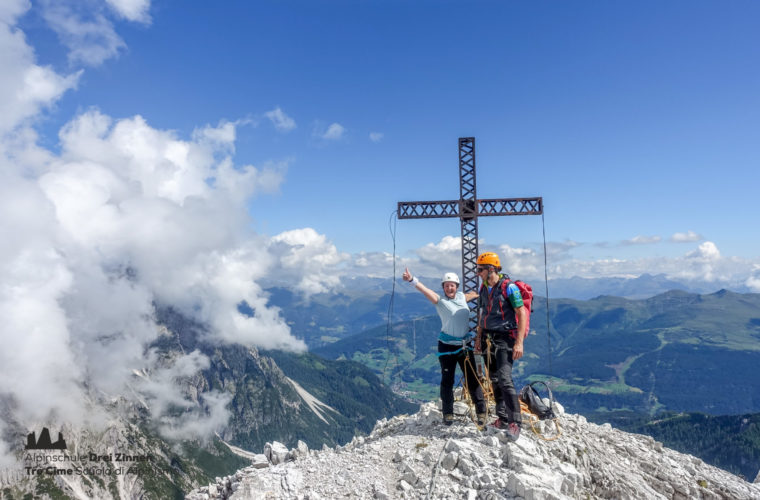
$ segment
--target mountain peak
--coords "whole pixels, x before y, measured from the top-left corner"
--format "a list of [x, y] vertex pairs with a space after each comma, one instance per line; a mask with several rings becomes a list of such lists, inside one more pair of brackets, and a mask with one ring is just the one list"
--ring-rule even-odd
[[186, 498], [222, 498], [245, 499], [260, 498], [261, 492], [267, 491], [271, 498], [334, 498], [347, 496], [361, 498], [511, 498], [515, 497], [556, 499], [575, 498], [726, 498], [743, 499], [760, 498], [760, 487], [693, 457], [668, 449], [650, 437], [618, 431], [608, 424], [598, 425], [587, 422], [583, 416], [560, 412], [561, 437], [553, 441], [544, 441], [527, 426], [517, 442], [512, 443], [498, 430], [479, 431], [464, 417], [452, 427], [442, 427], [440, 413], [433, 403], [426, 403], [416, 414], [379, 421], [369, 436], [356, 438], [343, 447], [306, 452], [294, 450], [289, 456], [296, 459], [261, 468], [249, 467], [213, 485], [191, 492]]

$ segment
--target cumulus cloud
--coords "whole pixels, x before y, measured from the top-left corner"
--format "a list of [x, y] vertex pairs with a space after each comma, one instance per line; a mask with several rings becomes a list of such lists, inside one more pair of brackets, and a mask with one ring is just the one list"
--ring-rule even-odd
[[296, 122], [292, 118], [287, 115], [278, 107], [273, 110], [266, 112], [265, 115], [273, 124], [278, 131], [283, 132], [288, 132], [296, 128]]
[[[572, 255], [572, 250], [584, 246], [578, 242], [568, 240], [560, 242], [547, 242], [547, 270], [549, 279], [581, 277], [586, 278], [634, 278], [644, 274], [661, 275], [678, 281], [687, 282], [693, 281], [735, 289], [746, 288], [760, 292], [760, 262], [752, 260], [723, 256], [714, 242], [704, 242], [694, 249], [679, 256], [630, 258], [613, 255], [619, 246], [607, 247], [613, 254], [602, 258], [587, 257], [579, 258]], [[447, 271], [461, 272], [461, 246], [459, 237], [445, 236], [439, 242], [427, 244], [413, 251], [413, 256], [396, 256], [397, 278], [406, 266], [417, 276], [436, 277]], [[542, 245], [515, 247], [505, 244], [495, 246], [480, 240], [479, 252], [494, 251], [501, 257], [503, 270], [513, 277], [531, 281], [544, 281], [544, 258]], [[352, 256], [347, 265], [347, 273], [351, 275], [389, 278], [392, 274], [393, 258], [390, 254], [366, 252]]]
[[429, 243], [415, 251], [421, 262], [428, 270], [431, 267], [437, 270], [436, 275], [442, 270], [454, 272], [460, 272], [461, 266], [461, 237], [450, 236], [446, 235], [437, 243]]
[[707, 262], [714, 261], [720, 258], [720, 253], [716, 245], [713, 242], [707, 241], [703, 243], [695, 250], [686, 254], [686, 258], [702, 262]]
[[505, 244], [500, 246], [496, 253], [500, 256], [501, 264], [504, 272], [519, 277], [536, 276], [539, 272], [539, 263], [543, 268], [543, 254], [539, 255], [533, 249], [525, 248], [514, 248]]
[[141, 22], [146, 24], [150, 22], [150, 17], [148, 12], [150, 8], [150, 0], [106, 0], [107, 4], [114, 9], [114, 11], [124, 18], [130, 21]]
[[138, 375], [132, 383], [139, 394], [142, 401], [157, 423], [162, 434], [171, 439], [185, 439], [201, 436], [209, 436], [223, 428], [227, 422], [230, 413], [226, 408], [231, 399], [231, 395], [217, 391], [210, 391], [199, 395], [197, 402], [192, 394], [183, 394], [176, 390], [177, 381], [184, 381], [190, 385], [194, 376], [200, 371], [210, 366], [209, 359], [197, 350], [177, 358], [155, 370], [134, 372]]
[[126, 44], [116, 32], [113, 23], [108, 19], [106, 11], [101, 3], [92, 1], [76, 2], [45, 0], [42, 4], [42, 15], [46, 22], [57, 34], [61, 42], [69, 51], [68, 55], [70, 63], [96, 66], [110, 58], [114, 57], [122, 50], [126, 48]]
[[749, 277], [746, 279], [745, 284], [750, 290], [756, 293], [760, 293], [760, 264], [755, 264], [753, 267]]
[[328, 239], [311, 228], [302, 228], [284, 232], [272, 237], [268, 245], [268, 250], [276, 260], [273, 275], [286, 280], [306, 296], [327, 291], [334, 288], [340, 281], [341, 265], [349, 260], [350, 255], [338, 251], [336, 247]]
[[561, 242], [554, 242], [550, 241], [546, 243], [546, 250], [549, 258], [555, 261], [567, 258], [570, 252], [574, 249], [582, 246], [582, 243], [571, 240], [566, 240]]
[[371, 132], [369, 135], [370, 140], [375, 143], [378, 143], [382, 141], [384, 137], [384, 134], [380, 132]]
[[6, 0], [0, 4], [0, 21], [12, 26], [20, 16], [26, 12], [30, 8], [30, 4], [29, 0]]
[[701, 244], [695, 249], [676, 257], [651, 257], [631, 259], [623, 258], [585, 259], [566, 259], [560, 262], [549, 260], [549, 278], [568, 278], [576, 276], [587, 278], [612, 277], [635, 277], [645, 274], [661, 274], [674, 280], [707, 282], [726, 287], [737, 287], [746, 286], [752, 289], [755, 283], [751, 269], [760, 267], [749, 260], [723, 256], [716, 245], [708, 241]]
[[334, 141], [339, 140], [343, 138], [346, 130], [343, 126], [338, 123], [331, 123], [326, 129], [318, 128], [316, 134], [319, 138], [330, 141]]
[[[135, 369], [150, 369], [151, 357], [144, 351], [160, 332], [155, 316], [155, 304], [169, 305], [208, 327], [209, 341], [242, 343], [270, 348], [305, 349], [303, 342], [293, 337], [277, 309], [270, 306], [258, 282], [278, 262], [267, 250], [268, 240], [250, 232], [245, 201], [259, 192], [278, 188], [283, 176], [279, 170], [234, 165], [230, 153], [234, 148], [234, 126], [227, 122], [197, 129], [190, 140], [177, 137], [174, 132], [155, 129], [139, 116], [115, 120], [94, 109], [75, 117], [60, 130], [60, 153], [45, 151], [34, 144], [35, 135], [26, 133], [18, 121], [11, 140], [2, 141], [0, 160], [0, 232], [15, 235], [0, 245], [0, 314], [4, 319], [0, 357], [0, 393], [11, 399], [21, 421], [54, 418], [81, 421], [87, 399], [84, 388], [107, 394], [123, 394]], [[191, 429], [208, 431], [224, 418], [222, 396], [210, 394], [203, 410], [165, 424], [166, 432], [177, 434]], [[138, 384], [162, 423], [169, 416], [161, 405], [179, 405], [182, 400], [171, 376], [153, 367], [154, 385]], [[203, 358], [197, 357], [173, 369], [185, 374], [203, 367]], [[243, 316], [237, 308], [244, 301], [253, 313]]]
[[[349, 266], [354, 269], [348, 271], [347, 274], [357, 276], [366, 276], [376, 278], [386, 278], [391, 276], [394, 260], [394, 256], [387, 252], [360, 252], [352, 256], [352, 260]], [[402, 272], [405, 260], [396, 255], [397, 263], [397, 272]]]
[[657, 243], [661, 241], [661, 237], [656, 235], [650, 236], [639, 235], [627, 240], [623, 240], [620, 244], [627, 245], [637, 245], [650, 244]]
[[689, 232], [683, 233], [677, 232], [672, 235], [670, 239], [671, 242], [680, 243], [687, 243], [701, 241], [704, 237], [690, 230]]
[[[431, 276], [441, 275], [445, 272], [455, 272], [461, 275], [461, 237], [445, 236], [437, 243], [429, 243], [416, 250], [417, 261], [400, 259], [399, 264], [400, 268], [411, 266], [416, 274]], [[539, 263], [543, 266], [543, 254], [538, 254], [535, 250], [527, 248], [515, 248], [505, 244], [495, 247], [479, 241], [479, 252], [491, 251], [499, 255], [504, 272], [523, 277], [537, 275]], [[369, 260], [365, 256], [363, 261]]]
[[68, 90], [76, 87], [81, 73], [77, 72], [66, 75], [59, 75], [50, 67], [36, 65], [33, 50], [26, 42], [23, 32], [12, 27], [16, 19], [30, 7], [24, 2], [11, 2], [3, 3], [3, 9], [0, 13], [4, 22], [0, 22], [0, 96], [0, 135], [6, 134], [25, 121], [36, 117], [40, 111], [52, 105]]

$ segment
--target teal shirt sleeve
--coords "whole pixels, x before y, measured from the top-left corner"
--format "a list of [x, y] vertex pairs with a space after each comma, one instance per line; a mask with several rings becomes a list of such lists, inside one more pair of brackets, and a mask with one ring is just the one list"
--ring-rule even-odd
[[512, 307], [516, 309], [523, 306], [523, 302], [519, 288], [513, 283], [509, 283], [507, 290], [507, 297], [509, 300]]

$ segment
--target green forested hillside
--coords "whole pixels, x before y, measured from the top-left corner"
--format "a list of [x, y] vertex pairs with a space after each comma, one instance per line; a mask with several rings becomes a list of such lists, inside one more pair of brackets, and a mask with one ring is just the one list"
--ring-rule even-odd
[[[760, 337], [760, 295], [721, 291], [707, 296], [673, 291], [644, 300], [631, 300], [606, 296], [587, 301], [560, 299], [551, 301], [549, 312], [551, 342], [547, 336], [545, 300], [537, 297], [531, 321], [531, 334], [526, 341], [526, 355], [515, 367], [518, 386], [534, 378], [550, 379], [560, 400], [571, 411], [587, 414], [598, 420], [612, 420], [632, 414], [654, 415], [661, 411], [696, 411], [714, 414], [736, 414], [760, 411]], [[395, 323], [391, 329], [381, 326], [314, 350], [325, 357], [352, 359], [364, 363], [375, 371], [423, 397], [435, 395], [439, 376], [435, 350], [439, 321], [437, 316], [425, 316], [417, 320]]]
[[649, 435], [671, 448], [700, 457], [706, 462], [742, 476], [752, 482], [760, 469], [760, 414], [751, 414], [732, 416], [713, 416], [697, 413], [691, 414], [666, 414], [653, 421], [642, 418], [621, 427], [628, 431]]

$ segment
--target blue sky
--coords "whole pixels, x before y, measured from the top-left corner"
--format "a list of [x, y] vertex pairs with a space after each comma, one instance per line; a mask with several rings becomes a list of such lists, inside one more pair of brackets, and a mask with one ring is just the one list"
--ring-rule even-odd
[[[96, 63], [72, 59], [72, 45], [51, 25], [48, 4], [35, 2], [18, 22], [40, 62], [63, 74], [82, 69], [76, 88], [66, 92], [35, 122], [43, 144], [56, 151], [58, 130], [74, 116], [94, 107], [115, 120], [141, 115], [150, 127], [188, 139], [199, 126], [235, 123], [234, 164], [277, 167], [284, 177], [275, 190], [252, 196], [248, 206], [256, 233], [271, 236], [299, 228], [312, 228], [345, 254], [392, 251], [389, 219], [397, 201], [458, 198], [457, 137], [474, 136], [477, 141], [478, 193], [480, 197], [544, 196], [547, 235], [556, 265], [568, 259], [585, 262], [651, 259], [680, 259], [708, 241], [715, 245], [702, 251], [744, 259], [747, 276], [758, 259], [760, 242], [753, 227], [758, 211], [754, 194], [760, 177], [760, 66], [759, 5], [755, 2], [435, 2], [369, 1], [199, 2], [116, 0], [90, 5], [108, 19], [121, 44]], [[529, 250], [538, 257], [542, 237], [540, 217], [481, 219], [480, 232], [484, 245]], [[398, 222], [396, 243], [399, 254], [415, 260], [418, 249], [459, 233], [457, 220]], [[277, 129], [266, 114], [277, 111], [291, 121]], [[614, 274], [635, 274], [648, 265], [642, 260], [635, 268], [608, 271]], [[73, 8], [69, 11], [86, 20], [85, 10]], [[78, 43], [96, 45], [96, 36]], [[672, 244], [674, 234], [687, 241]], [[586, 274], [604, 274], [603, 267]]]

